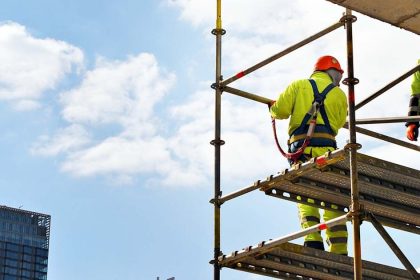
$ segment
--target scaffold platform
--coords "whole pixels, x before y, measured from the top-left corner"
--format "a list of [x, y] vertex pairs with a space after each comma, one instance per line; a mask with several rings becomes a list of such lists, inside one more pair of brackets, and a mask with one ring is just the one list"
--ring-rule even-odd
[[[260, 244], [246, 248], [240, 251], [236, 251], [230, 254], [219, 257], [219, 264], [224, 267], [281, 279], [289, 279], [312, 280], [320, 279], [331, 280], [336, 280], [353, 279], [353, 258], [305, 247], [291, 243], [284, 243], [267, 250], [265, 248], [268, 243], [262, 242]], [[368, 261], [362, 261], [362, 269], [363, 280], [405, 280], [412, 279], [409, 273], [405, 270], [392, 267]]]
[[[420, 230], [420, 171], [359, 153], [357, 153], [358, 179], [360, 202], [365, 212], [374, 214], [381, 224], [395, 228], [419, 234]], [[349, 153], [343, 148], [327, 154], [305, 163], [296, 165], [277, 174], [269, 176], [266, 180], [259, 181], [253, 184], [268, 195], [279, 198], [315, 206], [320, 208], [348, 212], [351, 202]]]

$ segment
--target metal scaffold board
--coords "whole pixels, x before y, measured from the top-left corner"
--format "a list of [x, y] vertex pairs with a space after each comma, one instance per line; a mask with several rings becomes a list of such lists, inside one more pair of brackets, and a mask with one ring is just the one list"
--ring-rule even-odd
[[362, 0], [328, 0], [328, 1], [353, 10], [374, 18], [391, 24], [398, 27], [402, 28], [420, 35], [420, 1], [416, 0], [368, 0], [370, 1]]
[[[236, 251], [229, 255], [224, 255], [219, 258], [219, 264], [223, 267], [228, 267], [233, 269], [281, 279], [289, 279], [312, 280], [320, 279], [329, 280], [336, 280], [353, 279], [353, 258], [313, 249], [290, 243], [283, 243], [267, 252], [264, 247], [264, 241], [258, 245], [249, 247], [240, 251]], [[364, 280], [395, 280], [412, 279], [407, 271], [392, 267], [367, 261], [363, 261], [362, 265], [363, 269], [362, 273]]]
[[[382, 224], [399, 229], [420, 234], [420, 171], [359, 153], [357, 157], [358, 182], [360, 194], [360, 202], [366, 211], [373, 213]], [[349, 154], [344, 150], [337, 150], [321, 157], [315, 158], [310, 161], [285, 170], [276, 175], [269, 176], [266, 180], [257, 182], [259, 189], [271, 196], [328, 209], [337, 209], [346, 213], [351, 202], [350, 194], [349, 163]]]

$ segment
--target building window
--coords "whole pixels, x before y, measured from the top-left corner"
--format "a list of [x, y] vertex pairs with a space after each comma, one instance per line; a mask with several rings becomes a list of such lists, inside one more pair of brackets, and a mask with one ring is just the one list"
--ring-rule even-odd
[[22, 263], [22, 268], [29, 270], [33, 269], [32, 268], [32, 267], [31, 263], [25, 262]]
[[19, 252], [20, 250], [20, 246], [16, 244], [9, 243], [8, 242], [6, 247], [8, 251], [9, 250], [16, 252]]
[[37, 255], [39, 256], [48, 257], [48, 250], [37, 248]]
[[14, 268], [5, 267], [5, 273], [8, 274], [12, 275], [17, 276], [18, 272], [18, 270]]
[[36, 263], [39, 264], [43, 264], [47, 265], [48, 260], [46, 259], [48, 258], [42, 257], [37, 256], [36, 259]]
[[27, 278], [31, 277], [31, 272], [27, 270], [22, 270], [22, 275], [20, 276], [29, 277]]
[[17, 262], [19, 261], [8, 259], [6, 259], [6, 266], [8, 266], [12, 267], [17, 268], [19, 263]]
[[23, 259], [24, 261], [31, 262], [32, 260], [32, 256], [30, 255], [24, 254]]
[[32, 254], [33, 250], [32, 247], [25, 246], [24, 249], [24, 253], [28, 254]]
[[6, 257], [9, 258], [17, 260], [19, 259], [19, 254], [14, 252], [8, 251], [6, 251]]
[[38, 279], [41, 280], [46, 279], [46, 274], [41, 272], [35, 272], [35, 276], [37, 280]]

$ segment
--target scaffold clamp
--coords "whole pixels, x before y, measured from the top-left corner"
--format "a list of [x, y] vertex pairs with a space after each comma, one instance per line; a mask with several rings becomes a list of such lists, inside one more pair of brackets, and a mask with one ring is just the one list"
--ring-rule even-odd
[[214, 146], [215, 145], [216, 145], [220, 146], [225, 144], [225, 141], [220, 139], [219, 140], [213, 139], [215, 140], [211, 140], [210, 143], [210, 144]]
[[362, 224], [364, 219], [365, 220], [368, 216], [368, 214], [365, 210], [363, 204], [359, 204], [359, 205], [358, 209], [354, 209], [354, 204], [350, 205], [350, 210], [347, 215], [350, 217], [358, 216], [360, 221], [360, 224]]
[[340, 19], [340, 22], [346, 23], [344, 22], [351, 21], [353, 23], [357, 21], [357, 17], [353, 15], [344, 14]]
[[[213, 83], [211, 86], [211, 88], [215, 90], [218, 89], [222, 92], [224, 91], [224, 87], [222, 86], [218, 83]], [[223, 80], [223, 76], [221, 76], [220, 79], [221, 82]]]
[[227, 34], [226, 33], [226, 30], [224, 29], [214, 29], [210, 32], [214, 35], [220, 35], [218, 34], [223, 35]]
[[355, 77], [351, 78], [346, 78], [343, 80], [343, 84], [346, 85], [355, 85], [359, 83], [359, 79], [358, 78], [354, 78]]
[[221, 191], [218, 193], [216, 198], [213, 198], [208, 202], [215, 205], [220, 206], [225, 202], [220, 200], [220, 199], [222, 196], [222, 191]]
[[344, 147], [345, 150], [347, 151], [351, 149], [355, 149], [358, 150], [362, 148], [362, 145], [358, 143], [347, 143]]

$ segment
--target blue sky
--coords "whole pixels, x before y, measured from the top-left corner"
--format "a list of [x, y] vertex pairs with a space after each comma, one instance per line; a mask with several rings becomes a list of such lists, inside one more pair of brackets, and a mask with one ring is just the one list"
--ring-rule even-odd
[[[212, 279], [212, 267], [208, 264], [213, 252], [213, 209], [208, 202], [213, 194], [213, 148], [208, 144], [213, 137], [213, 91], [209, 88], [214, 78], [214, 38], [210, 33], [215, 21], [215, 1], [184, 0], [104, 1], [18, 1], [4, 0], [0, 12], [0, 150], [1, 155], [0, 204], [51, 214], [52, 220], [49, 280], [85, 279], [120, 280], [168, 278], [174, 276], [178, 279]], [[254, 1], [233, 0], [223, 4], [223, 27], [229, 32], [223, 38], [223, 74], [227, 77], [336, 22], [344, 10], [326, 1], [286, 1], [266, 0], [255, 5]], [[225, 194], [287, 167], [286, 161], [277, 153], [270, 130], [270, 120], [265, 106], [224, 94], [222, 136], [227, 143], [222, 149], [222, 189]], [[361, 82], [355, 89], [359, 101], [414, 66], [417, 60], [420, 43], [418, 36], [356, 13], [358, 20], [355, 25], [355, 72]], [[298, 230], [297, 212], [294, 204], [253, 193], [222, 206], [222, 250], [226, 253]], [[327, 53], [335, 56], [345, 65], [345, 32], [340, 30], [237, 82], [235, 86], [274, 99], [291, 80], [310, 76], [314, 59]], [[388, 117], [405, 115], [409, 96], [408, 79], [359, 111], [361, 117]], [[359, 141], [364, 147], [362, 152], [418, 169], [418, 154], [406, 149], [392, 146], [361, 136]], [[362, 229], [363, 258], [402, 267], [369, 224], [364, 223]], [[420, 243], [417, 235], [389, 230], [415, 267], [420, 267]], [[378, 131], [404, 140], [403, 124], [374, 127]], [[260, 279], [260, 277], [223, 269], [222, 279]], [[348, 137], [344, 129], [339, 136], [341, 146]], [[280, 122], [279, 131], [286, 131], [287, 122]]]

